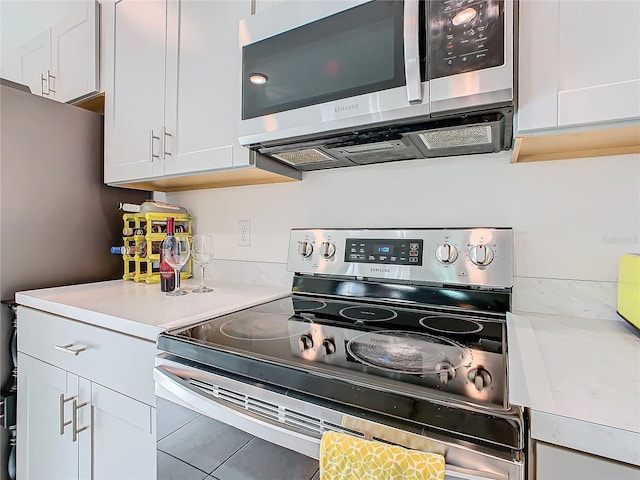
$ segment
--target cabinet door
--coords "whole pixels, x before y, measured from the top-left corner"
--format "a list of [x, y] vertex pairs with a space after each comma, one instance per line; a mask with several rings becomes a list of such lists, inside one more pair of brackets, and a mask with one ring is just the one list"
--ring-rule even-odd
[[52, 75], [53, 75], [51, 90], [56, 90], [52, 97], [61, 102], [67, 102], [98, 91], [98, 47], [99, 43], [98, 12], [98, 4], [94, 1], [77, 2], [73, 14], [64, 21], [57, 24], [51, 30]]
[[640, 119], [640, 44], [637, 39], [640, 28], [640, 3], [621, 0], [602, 2], [587, 2], [579, 0], [554, 0], [544, 1], [527, 0], [520, 2], [518, 131], [523, 132], [545, 129]]
[[587, 2], [580, 0], [561, 0], [558, 6], [559, 10], [558, 75], [558, 125], [563, 126], [601, 122], [627, 120], [640, 117], [640, 1], [612, 0], [605, 2]]
[[155, 408], [137, 401], [100, 385], [92, 383], [93, 431], [93, 479], [134, 478], [139, 480], [156, 478]]
[[61, 400], [77, 397], [78, 391], [78, 377], [58, 368], [21, 353], [18, 353], [18, 368], [17, 473], [17, 478], [40, 479], [61, 478], [70, 479], [78, 477], [78, 442], [72, 442], [72, 423], [63, 427], [64, 433], [60, 435], [60, 429], [63, 424], [71, 420], [72, 412], [72, 401], [64, 402], [61, 409]]
[[111, 5], [112, 11], [108, 14], [111, 19], [105, 67], [110, 69], [106, 76], [105, 129], [105, 183], [134, 180], [160, 176], [165, 172], [161, 152], [161, 139], [164, 122], [165, 56], [166, 26], [166, 2], [161, 0], [144, 1], [122, 0]]
[[637, 480], [640, 476], [640, 468], [599, 457], [542, 443], [536, 441], [536, 480], [572, 480], [576, 479], [591, 480], [611, 479], [622, 480]]
[[168, 28], [166, 118], [167, 132], [172, 136], [166, 138], [165, 171], [166, 175], [217, 169], [248, 165], [250, 152], [239, 145], [237, 138], [237, 125], [239, 121], [240, 95], [238, 32], [238, 21], [250, 14], [250, 0], [231, 0], [210, 2], [183, 0], [179, 3], [169, 2], [169, 23]]
[[44, 96], [48, 96], [48, 83], [51, 66], [51, 30], [48, 29], [27, 42], [18, 49], [18, 57], [20, 74], [19, 78], [19, 82], [28, 86], [33, 94]]

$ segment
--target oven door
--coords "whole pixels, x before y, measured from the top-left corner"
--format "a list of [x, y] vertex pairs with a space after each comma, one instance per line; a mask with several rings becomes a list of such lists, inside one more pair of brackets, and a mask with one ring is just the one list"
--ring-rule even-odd
[[387, 1], [340, 0], [335, 1], [287, 2], [240, 21], [242, 118], [239, 130], [240, 144], [249, 145], [383, 122], [429, 114], [428, 90], [423, 82], [425, 75], [426, 29], [419, 19], [425, 3], [421, 0]]
[[[157, 357], [154, 372], [157, 396], [177, 404], [199, 414], [205, 415], [265, 440], [313, 458], [319, 458], [319, 448], [322, 432], [329, 430], [345, 433], [362, 438], [378, 440], [415, 449], [440, 453], [446, 457], [446, 480], [524, 480], [524, 463], [519, 459], [508, 458], [503, 454], [486, 448], [435, 436], [426, 436], [400, 430], [335, 411], [296, 395], [289, 395], [266, 388], [261, 384], [227, 374], [176, 362], [175, 358], [163, 354]], [[164, 420], [158, 412], [157, 422], [160, 426]]]

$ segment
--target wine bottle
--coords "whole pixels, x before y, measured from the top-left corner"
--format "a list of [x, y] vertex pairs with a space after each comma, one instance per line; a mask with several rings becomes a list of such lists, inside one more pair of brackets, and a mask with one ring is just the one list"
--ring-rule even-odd
[[186, 214], [187, 212], [186, 208], [179, 206], [157, 201], [149, 200], [144, 202], [140, 205], [136, 204], [119, 202], [117, 206], [118, 209], [129, 213], [137, 213], [144, 214], [150, 212], [181, 214]]
[[[175, 273], [174, 269], [164, 260], [162, 249], [160, 249], [160, 284], [162, 292], [169, 292], [174, 290], [176, 282]], [[174, 236], [174, 218], [168, 216], [167, 221], [167, 236]]]
[[114, 254], [126, 255], [125, 254], [132, 256], [137, 254], [141, 258], [145, 258], [147, 253], [147, 246], [144, 242], [137, 245], [117, 246], [111, 247], [110, 252]]

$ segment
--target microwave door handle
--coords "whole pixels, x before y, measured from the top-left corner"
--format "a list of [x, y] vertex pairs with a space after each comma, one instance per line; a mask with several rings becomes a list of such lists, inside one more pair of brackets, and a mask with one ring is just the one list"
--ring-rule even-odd
[[408, 99], [410, 104], [419, 103], [422, 101], [422, 93], [420, 71], [419, 30], [419, 0], [404, 0], [404, 18], [403, 22], [404, 40], [405, 74]]

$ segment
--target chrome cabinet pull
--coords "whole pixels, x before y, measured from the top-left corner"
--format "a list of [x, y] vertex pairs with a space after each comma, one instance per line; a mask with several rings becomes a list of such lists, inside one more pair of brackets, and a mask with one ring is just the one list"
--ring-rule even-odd
[[150, 161], [153, 162], [155, 158], [156, 159], [160, 159], [160, 155], [154, 154], [154, 148], [153, 143], [154, 139], [161, 141], [160, 137], [154, 135], [154, 134], [153, 130], [150, 130]]
[[51, 88], [51, 84], [52, 84], [51, 80], [53, 80], [53, 82], [55, 88], [55, 83], [56, 77], [52, 75], [50, 71], [48, 69], [48, 78], [47, 82], [48, 88], [47, 86], [48, 90], [47, 96], [48, 95], [52, 93], [56, 94], [56, 90], [53, 88]]
[[72, 420], [64, 422], [64, 404], [69, 401], [73, 400], [75, 404], [75, 397], [71, 396], [72, 397], [65, 398], [65, 394], [59, 394], [59, 433], [61, 436], [64, 435], [64, 430], [66, 426], [72, 423]]
[[41, 96], [48, 96], [48, 93], [45, 93], [44, 86], [44, 85], [47, 80], [44, 75], [45, 74], [41, 74]]
[[54, 347], [55, 349], [72, 355], [76, 355], [76, 356], [80, 353], [88, 349], [85, 347], [71, 348], [69, 348], [73, 346], [73, 343], [65, 345], [55, 345]]
[[419, 32], [419, 2], [416, 0], [406, 0], [404, 4], [404, 39], [405, 71], [407, 94], [409, 103], [418, 103], [422, 101], [422, 95], [420, 71]]
[[78, 410], [83, 407], [89, 405], [89, 402], [85, 402], [78, 404], [76, 399], [74, 399], [72, 405], [72, 410], [73, 414], [71, 422], [72, 422], [72, 442], [77, 442], [77, 434], [87, 429], [89, 425], [84, 426], [78, 429], [77, 427], [78, 421], [77, 417], [78, 415]]
[[168, 155], [171, 156], [171, 153], [167, 151], [166, 144], [166, 137], [172, 137], [172, 135], [171, 134], [167, 132], [166, 126], [163, 126], [162, 141], [162, 148], [163, 158]]

